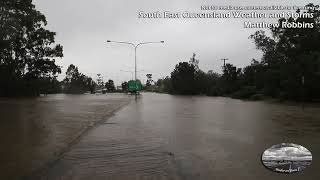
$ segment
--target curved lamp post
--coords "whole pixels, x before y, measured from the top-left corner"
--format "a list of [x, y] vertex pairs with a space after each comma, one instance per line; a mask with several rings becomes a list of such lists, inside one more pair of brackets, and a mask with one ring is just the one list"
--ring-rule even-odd
[[130, 46], [134, 47], [135, 51], [135, 82], [137, 79], [137, 48], [142, 45], [147, 44], [162, 43], [164, 43], [164, 41], [154, 42], [144, 42], [136, 44], [130, 42], [126, 42], [116, 41], [107, 40], [107, 43], [118, 43], [132, 45]]
[[[119, 71], [123, 72], [127, 72], [132, 74], [132, 80], [134, 80], [134, 71], [122, 70]], [[146, 70], [139, 70], [141, 71], [137, 71], [137, 72], [141, 72]]]

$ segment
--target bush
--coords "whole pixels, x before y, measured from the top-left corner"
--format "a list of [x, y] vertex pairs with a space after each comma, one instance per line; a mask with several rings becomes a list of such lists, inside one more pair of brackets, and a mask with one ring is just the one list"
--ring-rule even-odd
[[266, 98], [263, 94], [257, 93], [259, 94], [255, 94], [250, 97], [250, 100], [262, 100]]
[[254, 95], [256, 92], [256, 87], [254, 86], [246, 86], [240, 89], [240, 90], [236, 92], [231, 95], [232, 98], [247, 99]]
[[209, 89], [206, 94], [208, 96], [221, 96], [222, 95], [222, 91], [221, 88], [215, 87], [217, 86], [213, 86], [210, 88]]

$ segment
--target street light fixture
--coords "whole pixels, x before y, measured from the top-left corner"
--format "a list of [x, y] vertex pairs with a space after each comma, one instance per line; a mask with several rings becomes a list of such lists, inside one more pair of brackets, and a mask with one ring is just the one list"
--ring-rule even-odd
[[[123, 72], [127, 72], [132, 74], [132, 80], [134, 80], [134, 71], [122, 70], [119, 71]], [[142, 72], [146, 70], [139, 70], [141, 71], [136, 71], [138, 72]]]
[[132, 45], [130, 46], [134, 47], [135, 51], [135, 81], [137, 81], [137, 48], [142, 45], [147, 44], [162, 43], [164, 43], [164, 41], [152, 42], [144, 42], [136, 44], [129, 42], [115, 41], [107, 40], [107, 43], [118, 43]]
[[135, 72], [131, 71], [119, 70], [123, 72], [128, 72], [132, 74], [132, 81], [134, 77], [134, 73]]

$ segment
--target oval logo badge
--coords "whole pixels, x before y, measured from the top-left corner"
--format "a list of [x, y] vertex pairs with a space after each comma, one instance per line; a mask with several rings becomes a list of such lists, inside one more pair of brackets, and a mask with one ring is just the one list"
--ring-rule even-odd
[[267, 168], [272, 171], [282, 173], [294, 173], [302, 171], [306, 168], [311, 165], [312, 161], [312, 155], [310, 151], [304, 147], [303, 146], [291, 143], [282, 143], [273, 146], [270, 148], [264, 151], [262, 155], [262, 162], [266, 168]]

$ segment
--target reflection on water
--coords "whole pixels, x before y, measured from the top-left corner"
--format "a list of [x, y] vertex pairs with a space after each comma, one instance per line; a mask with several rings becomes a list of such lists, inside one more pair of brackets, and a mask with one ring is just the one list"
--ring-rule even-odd
[[[250, 102], [226, 98], [173, 96], [147, 93], [142, 95], [140, 99], [120, 111], [106, 123], [92, 130], [59, 161], [48, 171], [45, 179], [89, 179], [228, 179], [232, 180], [237, 179], [261, 180], [278, 179], [315, 179], [319, 176], [317, 171], [320, 167], [317, 154], [320, 150], [319, 140], [320, 136], [320, 107], [310, 107], [303, 111], [299, 106], [275, 104], [263, 102]], [[265, 169], [261, 162], [261, 155], [264, 150], [274, 144], [282, 142], [293, 142], [302, 145], [310, 150], [314, 156], [314, 163], [302, 173], [291, 176], [280, 176]]]

